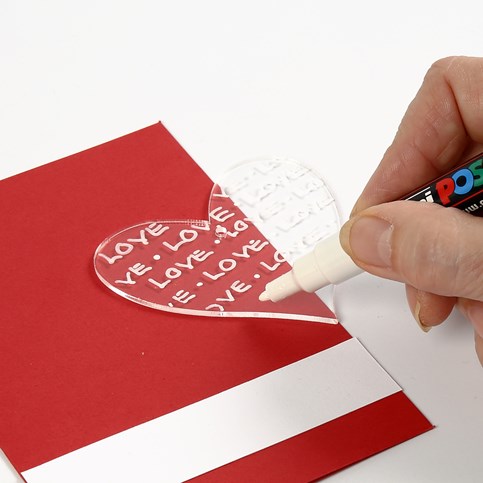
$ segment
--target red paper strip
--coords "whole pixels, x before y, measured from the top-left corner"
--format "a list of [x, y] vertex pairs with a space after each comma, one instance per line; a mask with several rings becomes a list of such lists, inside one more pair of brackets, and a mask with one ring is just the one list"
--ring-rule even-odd
[[433, 428], [426, 419], [402, 392], [397, 393], [323, 425], [271, 447], [188, 481], [199, 483], [238, 483], [241, 474], [249, 482], [266, 482], [268, 474], [270, 482], [309, 482], [331, 474], [343, 468]]

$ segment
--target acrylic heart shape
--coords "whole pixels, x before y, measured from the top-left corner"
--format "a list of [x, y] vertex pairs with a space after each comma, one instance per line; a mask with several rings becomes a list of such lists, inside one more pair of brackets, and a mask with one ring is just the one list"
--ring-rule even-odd
[[293, 161], [275, 158], [258, 160], [238, 165], [227, 173], [210, 194], [208, 220], [196, 220], [148, 221], [122, 230], [103, 241], [97, 249], [94, 258], [95, 270], [101, 281], [114, 292], [132, 301], [157, 309], [201, 316], [270, 317], [337, 323], [334, 313], [314, 294], [300, 293], [276, 303], [259, 301], [259, 296], [267, 283], [291, 269], [290, 262], [311, 250], [318, 241], [335, 232], [338, 227], [338, 217], [334, 201], [323, 181], [314, 171]]

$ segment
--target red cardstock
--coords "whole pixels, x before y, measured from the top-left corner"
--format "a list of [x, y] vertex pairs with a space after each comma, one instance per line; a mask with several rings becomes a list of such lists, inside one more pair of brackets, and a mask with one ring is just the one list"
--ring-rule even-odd
[[[351, 338], [342, 326], [292, 320], [200, 317], [157, 311], [125, 300], [105, 288], [95, 274], [92, 258], [98, 244], [108, 235], [144, 220], [157, 220], [160, 213], [169, 213], [171, 219], [206, 218], [209, 196], [213, 183], [160, 123], [115, 140], [0, 182], [1, 227], [0, 250], [2, 273], [0, 280], [0, 445], [21, 472], [86, 445], [195, 402], [320, 351]], [[321, 426], [196, 478], [200, 481], [311, 481], [423, 432], [433, 427], [403, 393], [398, 393]]]

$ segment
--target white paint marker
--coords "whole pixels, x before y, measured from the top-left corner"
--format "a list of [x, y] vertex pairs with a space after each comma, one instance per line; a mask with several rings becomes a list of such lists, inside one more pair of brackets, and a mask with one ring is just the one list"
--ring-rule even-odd
[[[260, 301], [268, 301], [277, 302], [301, 291], [312, 293], [330, 284], [338, 284], [362, 272], [362, 271], [344, 251], [339, 241], [339, 234], [337, 233], [317, 244], [312, 252], [295, 261], [292, 270], [267, 284], [265, 290], [259, 297]], [[472, 215], [483, 216], [483, 152], [444, 175], [421, 187], [403, 198], [405, 200], [435, 203], [447, 207], [456, 207]]]
[[362, 272], [342, 248], [339, 241], [339, 234], [337, 233], [316, 244], [313, 251], [295, 261], [292, 270], [270, 282], [266, 285], [265, 290], [259, 297], [260, 301], [269, 301], [276, 302], [284, 299], [298, 292], [303, 291], [311, 293], [330, 284], [338, 284]]

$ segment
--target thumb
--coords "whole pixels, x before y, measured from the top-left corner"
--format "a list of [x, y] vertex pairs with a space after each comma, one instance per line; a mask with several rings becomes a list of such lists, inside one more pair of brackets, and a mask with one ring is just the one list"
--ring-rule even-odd
[[483, 219], [473, 216], [454, 208], [445, 208], [436, 204], [410, 201], [398, 201], [371, 207], [361, 212], [345, 224], [341, 231], [341, 243], [345, 250], [361, 268], [375, 275], [404, 282], [418, 289], [440, 295], [462, 297], [483, 301], [483, 223]]

